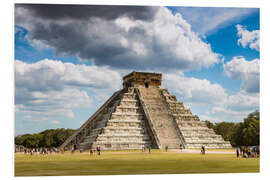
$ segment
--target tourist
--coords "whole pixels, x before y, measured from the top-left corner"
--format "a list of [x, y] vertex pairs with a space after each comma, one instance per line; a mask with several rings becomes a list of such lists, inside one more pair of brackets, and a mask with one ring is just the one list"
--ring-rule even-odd
[[202, 144], [201, 149], [201, 154], [205, 154], [205, 148]]
[[101, 150], [99, 146], [96, 147], [98, 154], [99, 156], [101, 154]]
[[144, 145], [142, 148], [142, 153], [145, 153], [145, 149], [146, 149]]
[[71, 151], [73, 155], [75, 151], [75, 146], [76, 145], [72, 146], [72, 150]]
[[90, 155], [93, 155], [93, 150], [91, 146], [90, 151]]
[[165, 149], [166, 153], [168, 150], [168, 146], [166, 144]]
[[181, 145], [180, 143], [180, 151], [182, 151], [183, 147], [182, 143]]
[[149, 155], [151, 152], [151, 147], [152, 146], [148, 145], [148, 149]]
[[244, 151], [243, 154], [243, 158], [248, 158], [248, 156], [247, 151]]
[[238, 159], [239, 157], [239, 148], [237, 146], [236, 151], [236, 155]]
[[246, 147], [249, 148], [247, 150], [247, 154], [249, 158], [251, 155], [251, 148], [250, 147]]
[[244, 157], [244, 154], [246, 154], [246, 148], [244, 146], [243, 149], [242, 157]]

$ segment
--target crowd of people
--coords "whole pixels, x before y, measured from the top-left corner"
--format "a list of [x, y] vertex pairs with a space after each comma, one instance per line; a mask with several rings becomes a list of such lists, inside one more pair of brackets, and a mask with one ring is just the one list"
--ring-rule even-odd
[[[64, 154], [64, 152], [68, 149], [66, 148], [67, 149], [55, 148], [56, 147], [50, 148], [45, 148], [41, 147], [43, 148], [24, 148], [23, 153], [24, 151], [24, 154], [34, 155], [39, 154], [45, 155], [54, 153], [55, 154]], [[94, 150], [91, 146], [90, 151], [90, 155], [93, 155], [96, 151], [97, 155], [101, 155], [101, 150], [100, 146], [97, 146]], [[82, 151], [84, 150], [80, 148], [78, 149], [76, 145], [73, 145], [71, 148], [71, 153], [74, 154], [76, 150], [79, 150], [80, 153], [84, 152]]]
[[[246, 158], [255, 158], [260, 156], [260, 146], [239, 146], [241, 147], [236, 147], [236, 156], [237, 158], [241, 157]], [[31, 154], [29, 155], [41, 154], [43, 155], [55, 153], [56, 154], [64, 154], [64, 151], [68, 149], [63, 149], [52, 147], [54, 148], [46, 148], [40, 147], [42, 148], [24, 148], [23, 152], [25, 153], [23, 154]], [[97, 147], [93, 149], [91, 146], [89, 150], [90, 155], [95, 155], [93, 154], [97, 153], [97, 155], [101, 155], [101, 148], [102, 147], [98, 146]], [[77, 146], [75, 145], [73, 145], [71, 149], [71, 153], [74, 154], [76, 150], [80, 149], [79, 150], [81, 154], [83, 152], [83, 149], [77, 148]], [[150, 145], [146, 146], [143, 146], [142, 148], [142, 152], [145, 153], [147, 148], [149, 154], [151, 153], [151, 149], [152, 149]], [[203, 154], [204, 156], [206, 149], [205, 150], [205, 146], [202, 145], [201, 148], [201, 154]], [[166, 153], [168, 150], [168, 146], [166, 146], [165, 149]]]
[[239, 146], [241, 147], [237, 147], [236, 150], [236, 155], [238, 159], [241, 155], [244, 158], [255, 158], [260, 156], [260, 146]]
[[57, 154], [61, 153], [62, 154], [64, 153], [64, 149], [60, 149], [53, 147], [55, 148], [45, 148], [41, 147], [43, 148], [25, 148], [24, 150], [24, 154], [28, 154], [32, 155], [39, 154], [43, 154], [43, 155], [55, 153]]

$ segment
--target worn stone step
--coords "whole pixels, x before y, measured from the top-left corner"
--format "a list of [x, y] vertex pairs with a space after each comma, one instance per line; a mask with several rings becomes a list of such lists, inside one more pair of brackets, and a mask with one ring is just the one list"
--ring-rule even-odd
[[136, 100], [127, 100], [129, 99], [125, 100], [124, 99], [120, 102], [120, 106], [136, 107], [140, 106], [139, 105], [139, 102]]
[[135, 93], [125, 93], [122, 98], [125, 99], [129, 99], [136, 100], [137, 97]]
[[199, 131], [197, 130], [203, 131], [203, 130], [207, 131], [211, 131], [211, 132], [214, 130], [207, 127], [198, 126], [196, 127], [180, 127], [180, 130], [183, 131]]
[[119, 137], [111, 136], [99, 136], [97, 139], [97, 141], [103, 141], [110, 142], [123, 141], [136, 142], [145, 141], [149, 140], [148, 141], [151, 139], [147, 136], [140, 137], [134, 136], [132, 137], [128, 136], [130, 137], [124, 136], [117, 136]]
[[111, 119], [126, 119], [139, 120], [143, 119], [143, 114], [141, 113], [112, 113]]
[[191, 110], [186, 109], [182, 109], [181, 111], [180, 109], [176, 111], [172, 111], [173, 116], [176, 116], [186, 114], [191, 114], [189, 115], [193, 114], [189, 111]]
[[210, 148], [210, 149], [213, 148], [231, 148], [231, 145], [229, 144], [191, 144], [187, 143], [186, 148], [201, 148], [202, 145], [204, 145], [206, 149], [206, 151], [207, 153], [207, 149]]
[[199, 126], [203, 127], [207, 127], [206, 123], [204, 122], [193, 120], [191, 121], [177, 121], [177, 124], [182, 127], [195, 127]]
[[150, 144], [152, 142], [148, 141], [143, 141], [145, 140], [138, 141], [134, 142], [136, 141], [130, 141], [124, 140], [126, 141], [97, 141], [92, 144], [100, 144], [98, 145], [105, 144], [146, 144], [146, 143]]
[[107, 124], [107, 127], [132, 127], [143, 128], [145, 124], [142, 122], [139, 123], [135, 122], [137, 123], [131, 122], [120, 122], [122, 123], [116, 122], [118, 123], [113, 122], [113, 123], [111, 122]]
[[121, 123], [144, 123], [145, 120], [144, 119], [140, 120], [134, 119], [111, 119], [109, 120], [108, 121], [108, 122]]
[[140, 108], [138, 107], [129, 107], [125, 106], [127, 107], [122, 106], [118, 106], [116, 109], [115, 113], [140, 113]]

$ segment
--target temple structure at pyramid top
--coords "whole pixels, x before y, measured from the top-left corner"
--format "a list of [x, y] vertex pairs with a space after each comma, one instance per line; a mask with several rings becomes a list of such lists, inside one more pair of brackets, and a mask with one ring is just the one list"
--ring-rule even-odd
[[231, 148], [230, 142], [224, 140], [221, 135], [217, 135], [214, 131], [206, 126], [206, 123], [201, 121], [197, 115], [193, 115], [189, 109], [185, 108], [183, 103], [177, 101], [176, 96], [170, 94], [167, 89], [162, 88], [162, 74], [158, 73], [140, 72], [133, 72], [123, 77], [123, 89], [116, 92], [72, 135], [62, 144], [60, 148], [70, 148], [75, 145], [79, 148], [85, 150], [90, 148], [94, 148], [98, 146], [105, 150], [138, 149], [149, 146], [153, 148], [161, 149], [167, 147], [172, 149], [187, 148], [199, 148], [203, 145], [207, 148]]
[[145, 88], [152, 87], [156, 87], [161, 88], [162, 78], [162, 74], [158, 73], [140, 72], [136, 72], [134, 71], [129, 74], [123, 77], [123, 85], [124, 89], [127, 89], [129, 87], [147, 87]]

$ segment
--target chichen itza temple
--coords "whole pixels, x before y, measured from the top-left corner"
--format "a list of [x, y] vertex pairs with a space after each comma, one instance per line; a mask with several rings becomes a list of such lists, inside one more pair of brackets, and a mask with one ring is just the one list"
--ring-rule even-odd
[[193, 115], [190, 110], [185, 108], [182, 102], [178, 102], [175, 95], [170, 95], [167, 89], [162, 88], [161, 84], [162, 80], [162, 74], [157, 73], [133, 72], [123, 77], [123, 89], [116, 92], [72, 135], [62, 144], [60, 148], [69, 148], [75, 144], [81, 149], [95, 148], [99, 146], [104, 150], [142, 149], [150, 144], [152, 148], [163, 149], [167, 146], [172, 149], [189, 148], [199, 148], [203, 145], [207, 148], [231, 148], [231, 144], [223, 139], [221, 135], [217, 135], [213, 130], [208, 128], [205, 122], [202, 122], [197, 115]]

